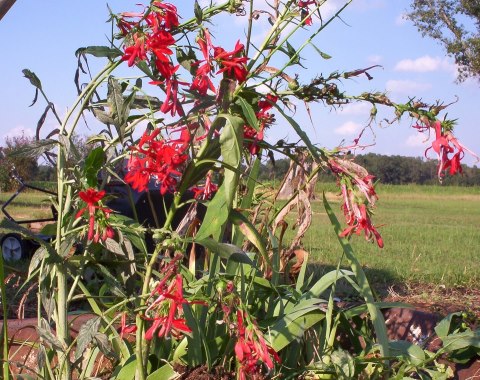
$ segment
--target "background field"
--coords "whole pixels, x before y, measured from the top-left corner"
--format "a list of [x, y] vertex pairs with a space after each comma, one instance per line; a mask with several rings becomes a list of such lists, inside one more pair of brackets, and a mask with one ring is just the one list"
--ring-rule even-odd
[[[366, 242], [363, 236], [352, 236], [351, 243], [359, 260], [365, 268], [371, 280], [376, 284], [409, 283], [426, 283], [451, 287], [458, 286], [475, 288], [480, 285], [480, 188], [474, 187], [395, 185], [377, 186], [379, 199], [375, 213], [374, 220], [385, 242], [385, 247], [380, 249], [374, 244]], [[311, 253], [311, 261], [317, 262], [316, 270], [322, 272], [337, 264], [342, 252], [337, 239], [330, 224], [321, 201], [314, 201], [312, 206], [314, 212], [312, 226], [304, 238], [304, 248]], [[325, 184], [328, 198], [341, 223], [343, 219], [340, 209], [340, 198], [332, 190], [332, 184]], [[318, 188], [320, 199], [322, 185]]]
[[[379, 195], [374, 221], [384, 239], [385, 247], [380, 249], [374, 244], [366, 242], [363, 236], [352, 236], [351, 243], [359, 260], [364, 266], [373, 282], [379, 284], [389, 284], [397, 282], [417, 282], [448, 286], [480, 287], [480, 187], [475, 187], [396, 185], [380, 185], [376, 188]], [[337, 264], [342, 252], [328, 219], [321, 201], [314, 201], [312, 226], [303, 240], [305, 249], [311, 253], [310, 262], [315, 262], [315, 270], [319, 274]], [[23, 218], [51, 217], [48, 195], [36, 192], [25, 192], [7, 209], [14, 217]], [[327, 183], [317, 186], [317, 194], [319, 199], [324, 188], [340, 222], [344, 223], [340, 208], [340, 199], [336, 193], [336, 184]], [[2, 206], [12, 193], [0, 193], [0, 202]], [[294, 232], [290, 230], [289, 235], [293, 236]], [[292, 225], [294, 220], [294, 214], [291, 218]]]

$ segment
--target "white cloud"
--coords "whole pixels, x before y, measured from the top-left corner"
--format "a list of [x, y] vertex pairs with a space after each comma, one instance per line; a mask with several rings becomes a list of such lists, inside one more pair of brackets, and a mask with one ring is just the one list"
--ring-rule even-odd
[[428, 90], [433, 86], [429, 83], [406, 80], [389, 80], [386, 84], [387, 91], [396, 93], [405, 94], [411, 94], [415, 92], [424, 91]]
[[343, 124], [333, 131], [337, 134], [346, 136], [347, 135], [351, 135], [356, 133], [359, 132], [362, 127], [362, 125], [358, 123], [352, 121], [348, 121]]
[[372, 55], [368, 57], [367, 56], [367, 60], [369, 64], [379, 64], [383, 59], [384, 58], [380, 55]]
[[395, 65], [394, 70], [398, 71], [415, 72], [429, 72], [442, 70], [445, 71], [451, 71], [455, 70], [455, 66], [447, 58], [433, 57], [428, 55], [415, 59], [405, 59], [400, 61]]
[[19, 125], [7, 132], [3, 137], [4, 139], [8, 137], [9, 138], [22, 136], [22, 135], [26, 137], [33, 137], [35, 136], [35, 132], [32, 128], [27, 128], [21, 125]]
[[425, 149], [430, 145], [428, 137], [428, 135], [418, 132], [416, 133], [411, 135], [406, 139], [405, 144], [406, 146], [414, 148], [425, 148]]
[[356, 103], [350, 103], [338, 109], [337, 113], [344, 115], [367, 115], [369, 114], [371, 109], [371, 105], [369, 103], [363, 102], [358, 102]]

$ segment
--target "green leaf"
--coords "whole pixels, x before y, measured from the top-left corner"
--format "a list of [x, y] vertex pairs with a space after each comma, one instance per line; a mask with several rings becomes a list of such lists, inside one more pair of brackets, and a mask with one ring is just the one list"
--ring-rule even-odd
[[396, 356], [405, 358], [410, 361], [413, 365], [421, 365], [425, 361], [426, 357], [425, 352], [418, 346], [410, 342], [406, 341], [389, 341], [390, 354]]
[[77, 346], [75, 352], [75, 361], [79, 360], [83, 355], [88, 346], [93, 340], [95, 336], [98, 332], [100, 326], [101, 318], [99, 317], [95, 317], [88, 320], [80, 327], [79, 333], [77, 337]]
[[115, 370], [113, 374], [112, 379], [117, 380], [130, 380], [135, 379], [136, 368], [136, 364], [137, 360], [136, 355], [131, 355], [127, 360], [123, 366], [118, 366]]
[[232, 244], [220, 243], [213, 239], [209, 238], [205, 238], [201, 240], [194, 239], [196, 240], [194, 241], [203, 246], [213, 252], [218, 254], [222, 258], [226, 259], [230, 259], [237, 262], [242, 263], [253, 265], [252, 261], [245, 252], [238, 247]]
[[318, 310], [311, 310], [295, 318], [288, 315], [278, 321], [270, 330], [270, 345], [277, 353], [295, 340], [302, 338], [307, 330], [323, 319], [326, 316]]
[[219, 188], [213, 199], [209, 203], [204, 219], [196, 236], [196, 239], [202, 240], [208, 237], [213, 236], [216, 240], [220, 240], [220, 238], [222, 227], [226, 222], [228, 218], [229, 208], [227, 205], [225, 193], [225, 184], [223, 183]]
[[42, 89], [42, 85], [40, 80], [35, 73], [31, 71], [28, 69], [23, 69], [22, 72], [24, 75], [24, 77], [28, 79], [32, 85], [38, 89]]
[[336, 282], [342, 278], [349, 276], [353, 276], [354, 274], [353, 272], [345, 270], [332, 270], [321, 277], [307, 292], [302, 295], [302, 299], [303, 298], [307, 299], [315, 297], [319, 297], [331, 286]]
[[459, 320], [461, 316], [462, 312], [455, 312], [457, 313], [452, 313], [447, 316], [439, 322], [437, 326], [435, 328], [435, 332], [440, 339], [442, 339], [447, 336], [450, 332], [454, 330], [455, 326], [452, 326], [452, 322], [455, 320]]
[[[226, 122], [219, 139], [220, 143], [221, 153], [224, 162], [232, 168], [239, 168], [242, 160], [243, 132], [243, 120], [242, 118], [226, 114], [222, 114], [221, 117], [225, 118]], [[224, 180], [223, 185], [225, 185], [225, 196], [228, 209], [231, 210], [237, 189], [238, 179], [238, 172], [225, 168]]]
[[194, 13], [196, 20], [197, 24], [199, 25], [202, 23], [203, 19], [203, 11], [199, 4], [197, 0], [195, 0], [194, 7]]
[[97, 175], [105, 161], [106, 156], [104, 151], [102, 147], [97, 147], [90, 152], [85, 160], [84, 175], [86, 179], [88, 186], [93, 187], [97, 187], [98, 181]]
[[51, 150], [57, 146], [58, 146], [58, 141], [51, 139], [46, 139], [42, 140], [35, 140], [16, 149], [10, 153], [9, 152], [9, 157], [27, 157], [36, 158], [46, 152]]
[[337, 372], [340, 375], [339, 378], [344, 379], [353, 379], [355, 371], [355, 363], [353, 357], [346, 351], [339, 349], [334, 351], [330, 356], [332, 363], [336, 368]]
[[102, 58], [104, 57], [110, 59], [114, 59], [123, 55], [122, 51], [116, 48], [109, 47], [105, 46], [90, 46], [86, 47], [82, 47], [76, 50], [75, 55], [77, 58], [81, 55], [89, 54], [94, 56], [98, 58]]
[[311, 42], [310, 43], [314, 48], [317, 52], [322, 58], [327, 60], [332, 58], [332, 56], [331, 56], [326, 53], [325, 53], [319, 49], [318, 48], [316, 45]]
[[318, 148], [315, 147], [311, 142], [309, 138], [300, 125], [291, 117], [286, 114], [281, 108], [278, 104], [274, 104], [274, 106], [282, 115], [289, 123], [294, 129], [298, 135], [300, 137], [307, 147], [313, 158], [319, 162], [320, 158], [318, 154]]
[[323, 201], [325, 209], [338, 239], [346, 256], [350, 263], [351, 268], [357, 280], [359, 286], [360, 294], [365, 300], [375, 331], [382, 355], [385, 357], [389, 356], [388, 337], [384, 318], [378, 307], [375, 304], [375, 299], [371, 288], [361, 265], [357, 259], [350, 244], [349, 244], [347, 239], [340, 237], [341, 231], [341, 227], [326, 198], [324, 192], [323, 197]]
[[257, 248], [268, 267], [273, 266], [267, 252], [266, 247], [267, 246], [261, 235], [247, 218], [242, 214], [236, 210], [232, 210], [230, 215], [232, 222], [236, 225], [238, 225], [241, 231], [253, 245]]
[[446, 336], [442, 339], [443, 343], [443, 347], [447, 352], [451, 352], [469, 347], [480, 349], [480, 330], [473, 331], [469, 329], [463, 332], [452, 334]]
[[260, 131], [257, 118], [254, 110], [252, 106], [243, 98], [239, 96], [237, 96], [237, 101], [242, 109], [243, 114], [249, 126], [253, 128], [258, 132]]
[[169, 363], [168, 363], [153, 372], [148, 376], [147, 375], [147, 380], [167, 380], [175, 378], [179, 375], [173, 368]]

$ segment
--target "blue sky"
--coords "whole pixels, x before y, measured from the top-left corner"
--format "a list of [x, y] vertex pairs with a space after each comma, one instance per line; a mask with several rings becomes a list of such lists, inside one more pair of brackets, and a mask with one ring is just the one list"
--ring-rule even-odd
[[[442, 48], [430, 39], [424, 39], [411, 24], [401, 17], [410, 4], [408, 0], [354, 0], [342, 16], [320, 34], [315, 41], [316, 46], [331, 56], [331, 60], [324, 60], [311, 48], [305, 51], [305, 70], [298, 68], [288, 74], [309, 78], [319, 74], [327, 75], [334, 70], [353, 70], [377, 64], [382, 66], [369, 72], [374, 78], [370, 81], [364, 76], [339, 83], [340, 88], [356, 94], [366, 91], [385, 91], [395, 101], [406, 102], [410, 96], [417, 96], [427, 103], [439, 100], [450, 103], [458, 97], [458, 101], [447, 109], [449, 118], [458, 119], [455, 135], [475, 152], [480, 152], [480, 85], [472, 79], [462, 84], [455, 84], [455, 67], [451, 59], [446, 57]], [[0, 23], [0, 34], [2, 38], [2, 58], [0, 62], [1, 114], [0, 145], [6, 136], [21, 133], [32, 135], [45, 105], [41, 99], [34, 107], [28, 107], [33, 98], [34, 89], [22, 75], [22, 69], [27, 68], [35, 72], [41, 79], [46, 92], [62, 115], [75, 98], [74, 75], [76, 64], [75, 51], [78, 47], [92, 45], [108, 45], [107, 37], [110, 33], [110, 25], [105, 22], [109, 16], [104, 0], [83, 0], [79, 2], [56, 0], [18, 0]], [[311, 107], [313, 126], [300, 102], [296, 116], [315, 144], [332, 148], [343, 142], [348, 146], [367, 122], [371, 107], [355, 104], [335, 111], [320, 104]], [[412, 121], [406, 117], [400, 123], [389, 126], [384, 122], [365, 133], [364, 144], [374, 144], [366, 152], [422, 156], [428, 142], [411, 127]], [[244, 20], [225, 17], [210, 28], [217, 41], [225, 41], [226, 46], [243, 37]], [[272, 142], [283, 137], [295, 142], [298, 138], [280, 121], [268, 131], [267, 136]], [[138, 1], [118, 0], [109, 5], [117, 12], [136, 10]], [[180, 14], [191, 15], [193, 0], [170, 1], [179, 5]], [[343, 2], [339, 0], [327, 0], [322, 9], [326, 17]], [[259, 39], [266, 27], [266, 21], [262, 18], [255, 27]], [[55, 128], [55, 120], [49, 117], [45, 128]], [[388, 113], [379, 113], [378, 121], [385, 117], [393, 116]], [[474, 160], [467, 156], [465, 162], [473, 164]]]

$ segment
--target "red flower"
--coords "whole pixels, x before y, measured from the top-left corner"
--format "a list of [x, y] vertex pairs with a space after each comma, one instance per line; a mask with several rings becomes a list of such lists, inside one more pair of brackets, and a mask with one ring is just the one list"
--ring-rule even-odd
[[147, 59], [145, 47], [145, 40], [143, 36], [139, 36], [137, 32], [133, 36], [133, 41], [135, 42], [131, 45], [125, 48], [125, 52], [122, 58], [123, 61], [128, 61], [128, 66], [132, 67], [137, 59], [142, 61]]
[[212, 70], [212, 65], [210, 52], [213, 48], [213, 47], [208, 29], [203, 29], [203, 35], [197, 38], [197, 42], [203, 55], [204, 60], [198, 61], [193, 64], [199, 66], [195, 74], [195, 77], [191, 85], [190, 90], [196, 90], [202, 95], [206, 95], [209, 88], [213, 92], [217, 92], [210, 78], [210, 74]]
[[197, 199], [204, 199], [202, 200], [210, 199], [213, 194], [218, 190], [218, 186], [211, 181], [212, 172], [208, 172], [207, 176], [206, 177], [205, 183], [203, 187], [195, 187], [192, 189], [194, 193], [194, 198]]
[[[83, 191], [79, 192], [79, 197], [88, 205], [80, 210], [76, 213], [76, 218], [80, 218], [87, 210], [89, 215], [89, 227], [87, 237], [87, 239], [96, 242], [114, 237], [114, 231], [111, 226], [107, 223], [106, 219], [109, 217], [112, 210], [102, 207], [98, 204], [105, 195], [105, 191], [98, 191], [90, 187], [87, 191]], [[95, 220], [96, 216], [98, 220], [96, 229], [95, 226]], [[96, 210], [99, 210], [98, 214]]]
[[237, 56], [242, 53], [243, 53], [244, 45], [237, 41], [234, 50], [230, 52], [225, 51], [222, 47], [214, 47], [214, 59], [219, 62], [222, 67], [216, 74], [224, 72], [230, 77], [234, 77], [240, 83], [245, 81], [248, 74], [248, 71], [245, 64], [249, 58]]
[[316, 4], [316, 0], [312, 0], [304, 1], [306, 0], [302, 0], [298, 1], [298, 3], [299, 8], [300, 6], [301, 18], [305, 21], [305, 25], [309, 25], [308, 26], [312, 25], [312, 19], [310, 15], [309, 17], [309, 11], [308, 6]]
[[245, 321], [246, 313], [240, 310], [237, 310], [237, 321], [238, 337], [234, 349], [235, 354], [239, 364], [238, 372], [239, 374], [239, 379], [246, 379], [251, 375], [258, 374], [261, 370], [260, 363], [264, 363], [270, 372], [274, 367], [274, 361], [280, 363], [281, 361], [274, 349], [267, 344], [261, 332], [253, 321], [250, 325], [245, 326]]
[[121, 323], [120, 338], [123, 338], [124, 335], [132, 334], [136, 332], [137, 328], [137, 326], [135, 325], [127, 325], [126, 320], [127, 322], [127, 314], [128, 313], [124, 312], [121, 317]]
[[[373, 207], [377, 198], [373, 184], [374, 177], [367, 172], [364, 168], [348, 160], [344, 160], [336, 158], [330, 158], [328, 164], [333, 173], [337, 176], [338, 180], [341, 184], [341, 193], [343, 200], [342, 209], [346, 218], [347, 226], [340, 235], [342, 237], [350, 236], [355, 232], [358, 236], [363, 230], [368, 241], [375, 239], [379, 247], [383, 248], [384, 244], [381, 236], [373, 224], [370, 217], [370, 213], [366, 205]], [[357, 189], [356, 193], [353, 188]]]
[[162, 195], [169, 191], [173, 191], [177, 183], [176, 177], [180, 176], [179, 167], [183, 165], [188, 158], [188, 155], [184, 153], [188, 147], [188, 143], [189, 133], [182, 133], [179, 140], [166, 141], [161, 139], [157, 141], [157, 135], [158, 137], [161, 129], [156, 129], [150, 134], [146, 131], [137, 145], [131, 148], [132, 152], [127, 167], [128, 171], [125, 177], [125, 181], [133, 186], [131, 187], [138, 191], [144, 191], [148, 189], [148, 185], [151, 179], [155, 179], [160, 185], [160, 191]]
[[278, 98], [274, 95], [268, 94], [265, 100], [258, 101], [259, 112], [256, 113], [256, 116], [259, 123], [259, 131], [248, 125], [244, 125], [244, 137], [247, 141], [247, 148], [253, 156], [259, 152], [260, 148], [257, 142], [263, 140], [264, 136], [264, 129], [270, 125], [274, 120], [273, 116], [270, 113], [266, 112], [273, 107], [273, 104], [277, 102]]
[[155, 32], [161, 29], [172, 29], [178, 26], [179, 24], [177, 9], [175, 6], [169, 3], [164, 3], [156, 0], [153, 4], [153, 11], [148, 14], [145, 18], [146, 23], [152, 28], [154, 32]]
[[[184, 334], [192, 331], [186, 324], [185, 319], [178, 317], [182, 312], [182, 305], [187, 302], [183, 296], [183, 280], [181, 275], [177, 274], [166, 289], [166, 281], [162, 281], [161, 284], [157, 285], [152, 295], [158, 295], [157, 299], [148, 307], [146, 314], [155, 311], [154, 317], [145, 317], [146, 320], [153, 321], [152, 326], [145, 332], [145, 339], [152, 340], [155, 334], [159, 337], [167, 337], [171, 335], [177, 338]], [[168, 279], [171, 275], [166, 275], [164, 278]]]

